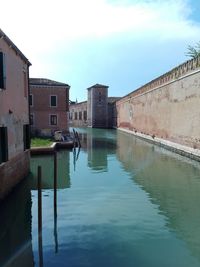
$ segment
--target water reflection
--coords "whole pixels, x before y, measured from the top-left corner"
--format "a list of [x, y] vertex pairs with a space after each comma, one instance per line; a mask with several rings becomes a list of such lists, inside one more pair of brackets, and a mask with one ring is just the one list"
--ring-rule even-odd
[[[48, 155], [44, 156], [38, 156], [32, 157], [31, 162], [32, 185], [32, 189], [36, 190], [37, 188], [37, 170], [38, 166], [41, 166], [42, 170], [42, 188], [45, 189], [53, 189], [54, 187], [54, 156], [52, 155]], [[58, 189], [69, 188], [71, 185], [70, 180], [69, 167], [69, 163], [70, 151], [66, 150], [62, 150], [57, 153], [57, 187]]]
[[78, 129], [81, 143], [82, 147], [85, 152], [87, 152], [88, 158], [88, 167], [95, 171], [103, 172], [107, 172], [108, 170], [108, 156], [116, 153], [116, 131], [109, 130], [111, 132], [100, 129], [96, 129], [90, 128], [92, 129]]
[[[55, 164], [54, 156], [32, 158], [32, 177], [19, 186], [0, 207], [1, 216], [0, 225], [0, 266], [16, 267], [31, 266], [103, 267], [119, 267], [123, 266], [130, 267], [200, 267], [200, 242], [199, 238], [200, 230], [200, 212], [198, 208], [200, 203], [200, 169], [199, 164], [123, 133], [114, 131], [86, 129], [81, 132], [82, 147], [77, 162], [76, 171], [74, 171], [74, 155], [68, 151], [59, 151], [56, 162], [58, 167], [55, 175], [54, 168]], [[42, 165], [42, 181], [41, 206], [38, 198], [37, 183], [37, 165]], [[53, 190], [56, 175], [59, 190]], [[32, 237], [32, 245], [30, 241]]]
[[29, 180], [27, 179], [20, 184], [5, 200], [0, 203], [0, 266], [7, 267], [21, 267], [34, 266], [31, 237], [31, 193], [30, 189]]
[[127, 134], [118, 132], [117, 139], [118, 148], [117, 153], [118, 158], [123, 164], [124, 169], [132, 174], [133, 181], [138, 183], [149, 195], [152, 202], [157, 204], [161, 212], [167, 216], [168, 220], [168, 227], [177, 234], [180, 238], [186, 242], [193, 255], [200, 259], [200, 207], [200, 168], [199, 163], [180, 156], [166, 150], [145, 142]]

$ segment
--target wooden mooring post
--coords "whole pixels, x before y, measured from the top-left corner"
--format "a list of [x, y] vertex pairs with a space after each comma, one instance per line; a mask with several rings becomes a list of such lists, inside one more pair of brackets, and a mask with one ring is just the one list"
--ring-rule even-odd
[[42, 236], [42, 175], [41, 166], [38, 166], [38, 239], [39, 257], [39, 266], [42, 267], [43, 267], [43, 253]]
[[57, 153], [55, 150], [54, 155], [54, 232], [55, 248], [55, 253], [59, 252], [58, 251], [58, 243], [57, 226]]

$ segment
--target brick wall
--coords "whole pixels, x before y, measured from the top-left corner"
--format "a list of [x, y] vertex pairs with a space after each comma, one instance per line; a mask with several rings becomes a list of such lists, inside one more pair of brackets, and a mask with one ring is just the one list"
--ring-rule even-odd
[[150, 83], [129, 94], [117, 102], [118, 122], [118, 127], [128, 129], [132, 131], [142, 133], [153, 137], [157, 137], [194, 148], [200, 149], [200, 112], [199, 108], [200, 104], [200, 78], [199, 59], [186, 62], [173, 70]]
[[12, 158], [7, 162], [1, 164], [0, 167], [0, 199], [4, 198], [12, 189], [16, 184], [20, 182], [23, 178], [27, 176], [29, 172], [30, 157], [29, 153], [31, 153], [27, 150], [28, 151], [23, 152]]

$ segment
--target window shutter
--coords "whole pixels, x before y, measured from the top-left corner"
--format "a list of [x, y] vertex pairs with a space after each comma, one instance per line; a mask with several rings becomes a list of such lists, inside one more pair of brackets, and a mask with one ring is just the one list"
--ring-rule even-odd
[[3, 65], [4, 65], [3, 62], [4, 61], [3, 58], [3, 54], [4, 53], [0, 52], [0, 88], [3, 89], [4, 88], [3, 84], [4, 86], [4, 79], [3, 76], [4, 78], [4, 74]]
[[5, 60], [5, 56], [2, 51], [1, 53], [0, 51], [0, 87], [1, 89], [5, 89], [6, 87], [6, 71]]
[[5, 162], [8, 160], [8, 140], [7, 127], [0, 127], [0, 163]]

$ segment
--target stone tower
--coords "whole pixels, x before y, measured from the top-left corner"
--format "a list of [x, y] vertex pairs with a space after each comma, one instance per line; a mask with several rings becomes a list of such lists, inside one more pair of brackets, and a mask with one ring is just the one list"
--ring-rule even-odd
[[88, 125], [89, 127], [98, 128], [107, 128], [108, 124], [108, 86], [103, 85], [99, 84], [96, 84], [88, 88], [88, 101], [87, 105], [88, 117]]

